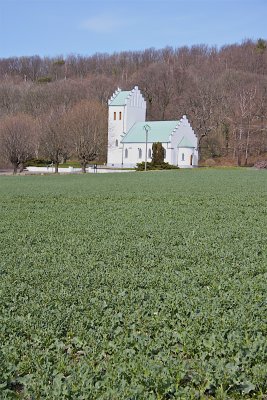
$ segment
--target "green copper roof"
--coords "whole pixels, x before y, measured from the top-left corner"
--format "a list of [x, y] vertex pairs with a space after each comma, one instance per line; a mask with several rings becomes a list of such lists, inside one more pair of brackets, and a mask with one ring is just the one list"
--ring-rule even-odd
[[195, 146], [185, 137], [184, 136], [180, 142], [179, 142], [177, 147], [180, 148], [194, 148]]
[[110, 101], [109, 105], [116, 106], [121, 106], [125, 105], [126, 100], [127, 96], [132, 92], [130, 91], [120, 91], [113, 100]]
[[146, 143], [146, 132], [143, 126], [147, 125], [151, 128], [148, 132], [148, 143], [161, 142], [163, 143], [170, 142], [170, 136], [172, 132], [177, 126], [179, 123], [179, 121], [146, 121], [142, 122], [134, 123], [133, 127], [129, 131], [124, 137], [121, 142], [124, 143]]

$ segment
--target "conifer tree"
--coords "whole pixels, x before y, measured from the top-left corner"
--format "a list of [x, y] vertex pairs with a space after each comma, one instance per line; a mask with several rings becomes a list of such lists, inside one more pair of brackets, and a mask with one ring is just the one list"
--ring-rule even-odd
[[153, 142], [152, 149], [152, 164], [159, 165], [163, 163], [164, 163], [164, 149], [162, 145], [162, 143], [158, 142], [154, 143]]

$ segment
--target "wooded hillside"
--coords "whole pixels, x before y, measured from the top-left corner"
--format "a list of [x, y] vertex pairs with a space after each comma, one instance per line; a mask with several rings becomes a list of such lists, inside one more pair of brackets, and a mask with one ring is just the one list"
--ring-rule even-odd
[[[36, 153], [49, 154], [41, 149], [41, 141], [37, 138], [43, 138], [53, 124], [55, 130], [61, 130], [61, 140], [65, 141], [65, 133], [70, 130], [69, 135], [75, 135], [74, 131], [69, 129], [68, 117], [75, 122], [75, 118], [85, 118], [81, 110], [91, 106], [96, 109], [102, 106], [104, 120], [107, 100], [117, 87], [127, 90], [138, 84], [147, 101], [148, 109], [147, 120], [180, 119], [185, 113], [198, 135], [202, 160], [221, 157], [231, 160], [236, 164], [243, 165], [263, 156], [267, 149], [267, 55], [266, 42], [260, 39], [256, 42], [248, 40], [241, 44], [228, 45], [219, 49], [202, 45], [175, 49], [170, 47], [158, 50], [152, 48], [142, 51], [116, 53], [111, 55], [105, 54], [98, 54], [88, 57], [77, 55], [53, 58], [42, 58], [38, 56], [0, 59], [0, 111], [1, 125], [8, 123], [7, 119], [11, 117], [31, 117]], [[64, 143], [65, 152], [66, 157], [72, 156], [68, 144]], [[102, 121], [99, 131], [105, 137], [105, 125]], [[102, 137], [101, 142], [103, 156], [105, 143]]]

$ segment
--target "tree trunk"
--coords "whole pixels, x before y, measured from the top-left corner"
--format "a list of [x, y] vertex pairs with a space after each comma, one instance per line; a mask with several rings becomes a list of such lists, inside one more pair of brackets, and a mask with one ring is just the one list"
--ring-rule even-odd
[[248, 161], [248, 153], [250, 141], [250, 131], [248, 130], [246, 143], [245, 156], [245, 165], [247, 165]]
[[17, 164], [13, 164], [13, 175], [17, 174], [17, 170], [18, 168]]
[[19, 169], [20, 174], [22, 171], [23, 173], [24, 168], [24, 164], [22, 163], [21, 162]]
[[59, 163], [56, 163], [54, 164], [55, 168], [55, 173], [58, 173], [58, 169]]
[[86, 163], [81, 163], [82, 171], [82, 173], [86, 173]]
[[241, 166], [241, 153], [240, 149], [238, 149], [237, 160], [238, 167], [239, 166]]
[[202, 158], [202, 143], [203, 139], [207, 136], [206, 133], [202, 133], [200, 137], [198, 139], [198, 157], [200, 161]]
[[238, 144], [237, 149], [238, 147], [237, 154], [237, 160], [238, 166], [241, 166], [242, 153], [243, 149], [242, 143], [243, 137], [243, 126], [241, 125], [239, 129], [239, 133]]

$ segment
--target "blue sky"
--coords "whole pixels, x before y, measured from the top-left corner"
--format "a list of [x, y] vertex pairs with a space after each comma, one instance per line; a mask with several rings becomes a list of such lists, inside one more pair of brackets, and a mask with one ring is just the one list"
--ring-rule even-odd
[[179, 47], [186, 45], [203, 44], [220, 46], [232, 43], [239, 43], [248, 38], [254, 39], [263, 38], [267, 39], [267, 0], [0, 0], [0, 57], [37, 55], [44, 56], [55, 56], [73, 54], [90, 55], [100, 51], [109, 53], [127, 50], [140, 50], [151, 47], [160, 48], [167, 46]]

